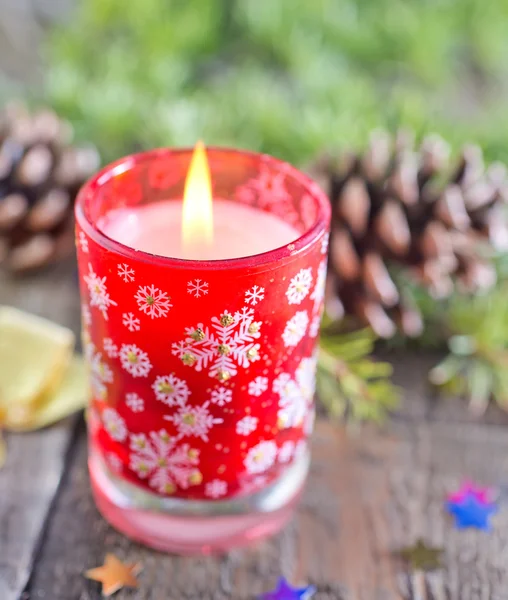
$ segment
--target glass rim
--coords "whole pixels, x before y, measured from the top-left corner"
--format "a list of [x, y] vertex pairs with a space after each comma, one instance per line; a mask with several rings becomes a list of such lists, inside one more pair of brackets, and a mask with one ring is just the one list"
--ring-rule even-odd
[[277, 261], [296, 258], [303, 253], [327, 231], [331, 215], [331, 206], [327, 196], [313, 179], [289, 163], [267, 154], [240, 149], [217, 146], [206, 146], [207, 154], [220, 153], [232, 155], [242, 155], [274, 165], [278, 170], [285, 173], [304, 188], [317, 201], [318, 209], [315, 223], [290, 243], [261, 253], [240, 257], [210, 260], [189, 259], [169, 257], [138, 250], [111, 238], [101, 231], [95, 222], [89, 219], [84, 208], [88, 198], [97, 193], [100, 188], [114, 176], [127, 171], [137, 164], [149, 162], [159, 158], [193, 153], [193, 147], [164, 147], [127, 155], [105, 166], [83, 184], [77, 195], [75, 206], [75, 218], [81, 229], [94, 241], [101, 246], [125, 257], [141, 262], [168, 267], [188, 269], [202, 269], [207, 270], [261, 267]]

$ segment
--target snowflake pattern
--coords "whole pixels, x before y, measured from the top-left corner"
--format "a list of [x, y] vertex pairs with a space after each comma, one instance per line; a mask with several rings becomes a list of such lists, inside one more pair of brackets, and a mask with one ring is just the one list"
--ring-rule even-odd
[[259, 376], [249, 383], [248, 390], [249, 395], [259, 397], [264, 392], [268, 389], [268, 378], [266, 377]]
[[166, 292], [163, 291], [153, 285], [148, 286], [140, 286], [135, 296], [136, 301], [140, 310], [141, 311], [149, 316], [153, 319], [158, 318], [165, 317], [172, 306], [170, 299]]
[[251, 434], [257, 428], [258, 418], [247, 415], [238, 421], [236, 425], [236, 431], [238, 435], [247, 436]]
[[118, 275], [125, 283], [129, 283], [134, 281], [135, 277], [135, 272], [128, 264], [123, 263], [117, 265], [118, 271]]
[[256, 206], [262, 210], [266, 210], [282, 217], [293, 224], [299, 221], [299, 215], [295, 208], [291, 194], [287, 191], [285, 180], [286, 174], [280, 171], [274, 172], [266, 165], [262, 165], [258, 175], [236, 189], [235, 195], [240, 202]]
[[315, 386], [315, 377], [316, 359], [313, 357], [302, 359], [296, 371], [294, 381], [289, 373], [281, 373], [274, 381], [272, 386], [273, 392], [279, 396], [278, 424], [280, 428], [286, 428], [303, 426], [313, 399]]
[[270, 440], [260, 442], [249, 450], [244, 460], [244, 465], [249, 474], [256, 474], [265, 472], [274, 464], [277, 452], [277, 446], [275, 442]]
[[140, 331], [140, 320], [131, 312], [128, 313], [123, 313], [122, 318], [122, 324], [131, 332]]
[[300, 304], [308, 294], [312, 285], [313, 279], [311, 267], [305, 269], [301, 269], [291, 280], [287, 290], [286, 295], [289, 304]]
[[136, 413], [143, 412], [145, 407], [143, 399], [136, 393], [127, 393], [125, 397], [125, 401], [127, 406], [132, 412]]
[[89, 273], [83, 277], [88, 288], [90, 296], [90, 306], [95, 307], [101, 312], [104, 319], [108, 321], [108, 310], [110, 306], [117, 306], [117, 303], [111, 299], [109, 293], [107, 292], [106, 277], [100, 277], [94, 272], [91, 264], [89, 262]]
[[82, 321], [85, 326], [90, 326], [92, 321], [91, 313], [89, 308], [87, 305], [83, 303], [81, 309], [81, 311]]
[[205, 402], [202, 406], [187, 406], [189, 405], [180, 406], [174, 414], [170, 415], [165, 415], [164, 419], [173, 423], [177, 429], [180, 437], [189, 436], [199, 437], [206, 442], [208, 441], [208, 432], [214, 425], [223, 423], [223, 418], [214, 418], [208, 410], [209, 402]]
[[310, 297], [314, 302], [314, 312], [319, 311], [324, 298], [327, 266], [327, 262], [325, 258], [320, 264], [318, 268], [316, 284]]
[[321, 320], [321, 314], [316, 314], [312, 319], [309, 329], [309, 333], [310, 337], [314, 338], [318, 336], [320, 328]]
[[95, 397], [100, 400], [105, 400], [107, 396], [107, 384], [112, 383], [114, 378], [112, 370], [107, 363], [103, 361], [102, 353], [97, 351], [92, 343], [90, 342], [85, 343], [85, 353], [90, 369], [90, 380], [92, 392]]
[[206, 484], [205, 489], [205, 495], [211, 498], [216, 499], [223, 496], [227, 493], [227, 482], [219, 479], [214, 479]]
[[323, 237], [322, 239], [321, 246], [321, 254], [325, 255], [326, 254], [327, 254], [329, 242], [330, 233], [326, 233]]
[[168, 406], [181, 406], [185, 405], [190, 394], [190, 391], [186, 382], [172, 374], [165, 376], [157, 376], [152, 386], [157, 399]]
[[290, 462], [293, 456], [295, 445], [292, 440], [286, 440], [282, 445], [279, 450], [278, 455], [278, 461], [281, 463], [286, 463]]
[[194, 279], [194, 280], [187, 282], [187, 293], [192, 295], [196, 298], [198, 298], [207, 294], [208, 294], [208, 283], [200, 279]]
[[237, 374], [238, 367], [246, 368], [259, 359], [260, 344], [253, 341], [260, 337], [260, 323], [254, 322], [254, 312], [251, 308], [246, 311], [232, 315], [226, 310], [220, 317], [212, 317], [211, 322], [211, 328], [199, 322], [196, 328], [186, 328], [187, 336], [184, 341], [172, 345], [172, 353], [180, 358], [184, 364], [194, 367], [198, 371], [208, 368], [210, 377], [218, 378], [222, 383]]
[[131, 434], [130, 439], [130, 468], [142, 479], [148, 478], [148, 484], [159, 493], [169, 495], [173, 494], [178, 488], [186, 489], [192, 485], [199, 485], [203, 478], [198, 468], [199, 462], [199, 450], [191, 448], [187, 443], [178, 445], [177, 440], [172, 437], [163, 429], [158, 432], [150, 432], [148, 437], [144, 434]]
[[147, 377], [152, 367], [152, 366], [147, 353], [142, 350], [134, 344], [123, 344], [119, 354], [122, 368], [136, 378], [141, 377]]
[[108, 452], [105, 457], [107, 464], [111, 471], [115, 472], [113, 473], [118, 473], [122, 471], [122, 462], [120, 458], [114, 453], [112, 452]]
[[102, 419], [104, 427], [112, 439], [119, 442], [123, 442], [126, 438], [128, 433], [126, 425], [124, 420], [115, 409], [107, 407], [102, 414]]
[[88, 240], [85, 234], [81, 231], [79, 234], [79, 237], [78, 242], [80, 246], [83, 253], [88, 254], [89, 252], [89, 245]]
[[245, 292], [245, 303], [255, 306], [256, 304], [264, 299], [264, 295], [265, 289], [256, 285], [253, 286], [253, 287]]
[[309, 317], [307, 311], [299, 311], [287, 322], [282, 336], [285, 347], [295, 347], [305, 335], [309, 322]]
[[103, 348], [106, 355], [110, 358], [116, 358], [118, 355], [118, 347], [111, 338], [108, 337], [103, 339]]
[[222, 386], [218, 386], [213, 389], [211, 393], [211, 402], [215, 404], [220, 407], [221, 407], [228, 403], [232, 402], [232, 391]]

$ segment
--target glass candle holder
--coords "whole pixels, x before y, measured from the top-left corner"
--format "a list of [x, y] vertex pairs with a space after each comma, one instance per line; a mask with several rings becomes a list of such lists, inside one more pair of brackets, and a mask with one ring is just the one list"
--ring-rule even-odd
[[275, 532], [287, 521], [303, 487], [309, 465], [308, 439], [313, 427], [316, 348], [323, 303], [330, 210], [328, 200], [315, 183], [290, 165], [265, 155], [214, 148], [208, 150], [214, 197], [247, 204], [289, 223], [295, 228], [295, 241], [261, 254], [225, 260], [197, 261], [156, 256], [121, 244], [101, 232], [101, 220], [115, 209], [169, 200], [180, 201], [192, 151], [163, 149], [127, 157], [105, 168], [81, 189], [76, 204], [76, 236], [82, 301], [83, 347], [90, 368], [91, 400], [88, 412], [89, 468], [94, 497], [100, 512], [116, 529], [139, 541], [160, 550], [186, 552], [222, 550]]

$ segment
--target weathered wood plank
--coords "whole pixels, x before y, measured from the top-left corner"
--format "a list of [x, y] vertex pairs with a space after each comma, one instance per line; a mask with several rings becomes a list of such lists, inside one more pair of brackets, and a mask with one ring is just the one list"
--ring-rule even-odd
[[29, 577], [36, 547], [51, 504], [59, 484], [63, 470], [65, 458], [72, 428], [72, 422], [67, 421], [44, 432], [7, 436], [8, 450], [7, 463], [0, 472], [0, 599], [5, 600], [17, 600], [21, 593]]
[[[63, 472], [66, 453], [76, 420], [71, 419], [45, 431], [20, 435], [9, 435], [7, 439], [8, 447], [7, 463], [0, 473], [0, 600], [17, 600], [28, 580], [38, 541]], [[0, 304], [8, 304], [46, 317], [72, 328], [76, 333], [79, 325], [79, 306], [76, 285], [72, 277], [73, 269], [71, 265], [63, 266], [30, 279], [12, 279], [0, 273]]]
[[[304, 497], [295, 517], [281, 534], [253, 548], [237, 550], [223, 557], [181, 558], [155, 553], [130, 542], [110, 528], [98, 515], [91, 497], [86, 469], [86, 443], [83, 435], [79, 442], [72, 466], [51, 518], [45, 542], [28, 592], [30, 599], [47, 598], [54, 600], [99, 600], [99, 585], [82, 578], [82, 571], [100, 563], [105, 553], [112, 550], [126, 560], [141, 560], [145, 567], [138, 592], [121, 591], [118, 600], [225, 599], [248, 600], [270, 588], [281, 573], [295, 583], [312, 582], [317, 586], [316, 600], [384, 600], [417, 598], [439, 600], [476, 600], [505, 597], [508, 586], [508, 512], [504, 507], [496, 517], [495, 533], [455, 530], [442, 507], [445, 496], [465, 475], [493, 485], [508, 481], [508, 436], [503, 428], [456, 424], [399, 422], [384, 432], [366, 427], [358, 438], [348, 437], [343, 430], [323, 422], [318, 424], [313, 446], [313, 466]], [[445, 547], [444, 569], [431, 574], [409, 573], [394, 555], [396, 550], [415, 541], [421, 535], [431, 544]]]

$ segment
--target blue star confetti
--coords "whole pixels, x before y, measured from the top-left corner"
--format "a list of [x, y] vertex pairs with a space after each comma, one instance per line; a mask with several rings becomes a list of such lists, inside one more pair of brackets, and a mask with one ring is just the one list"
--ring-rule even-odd
[[480, 500], [473, 494], [467, 493], [458, 501], [448, 501], [446, 504], [448, 510], [455, 518], [455, 525], [457, 529], [474, 528], [485, 531], [491, 531], [490, 517], [497, 512], [498, 508], [496, 504], [491, 502], [485, 502]]
[[260, 596], [259, 600], [310, 600], [314, 594], [316, 590], [314, 586], [308, 586], [301, 588], [292, 588], [282, 576], [278, 581], [276, 589], [270, 592], [268, 592]]

